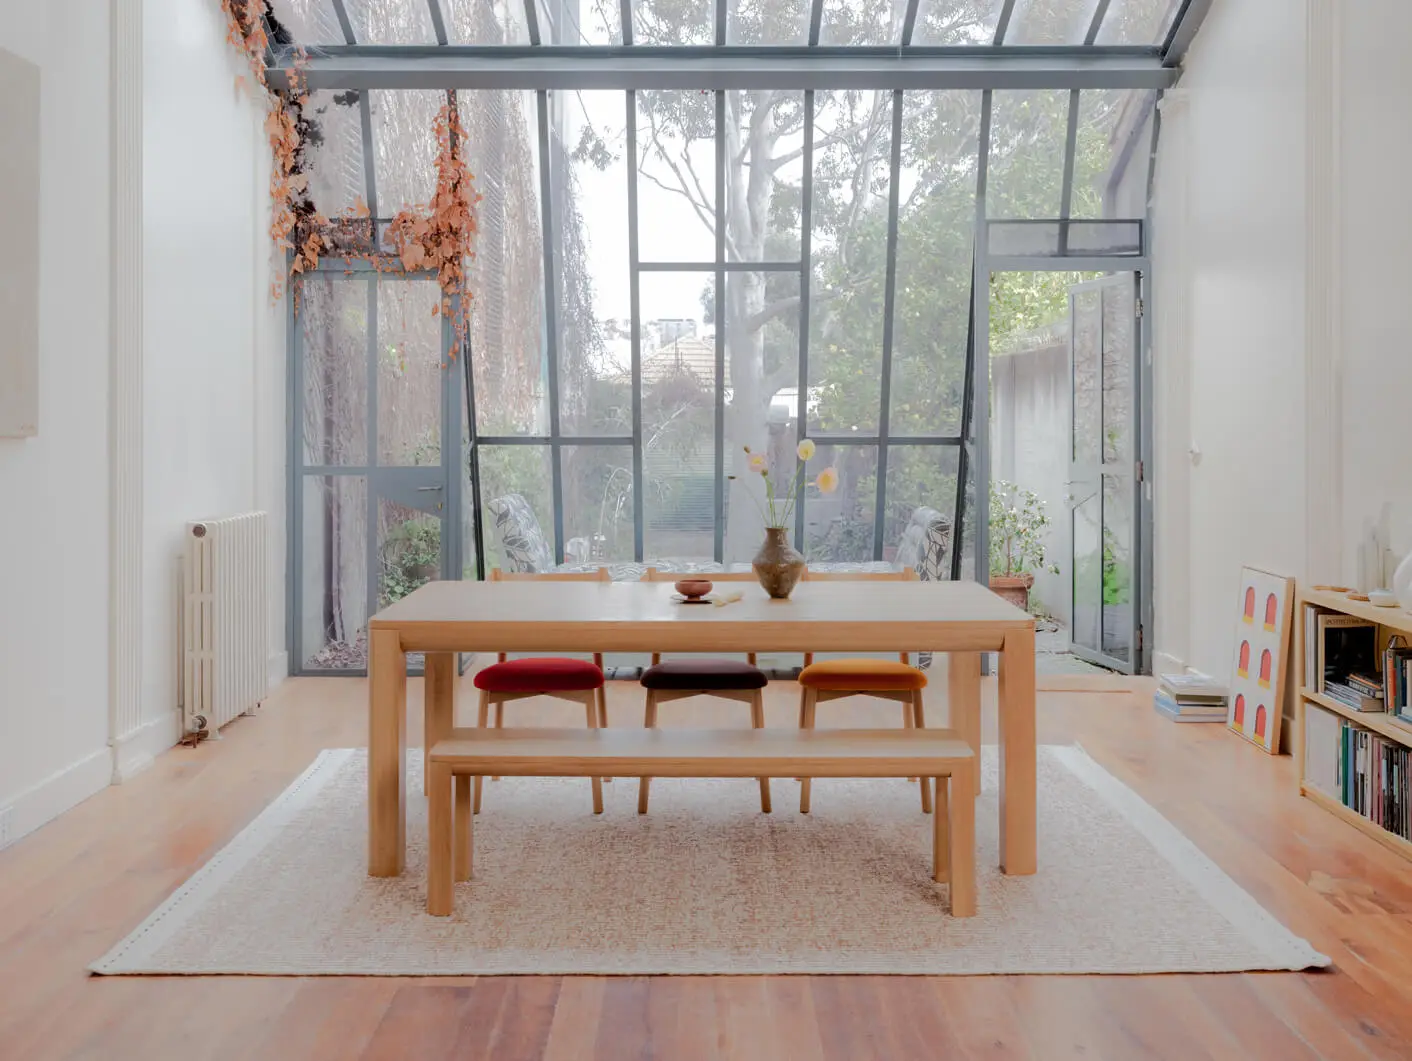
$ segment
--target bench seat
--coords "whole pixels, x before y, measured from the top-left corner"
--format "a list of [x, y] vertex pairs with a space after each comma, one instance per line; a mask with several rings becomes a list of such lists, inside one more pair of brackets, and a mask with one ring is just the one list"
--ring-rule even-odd
[[935, 778], [937, 791], [934, 828], [933, 879], [950, 884], [951, 914], [970, 917], [975, 911], [974, 806], [976, 758], [968, 744], [948, 730], [604, 729], [505, 729], [459, 729], [433, 746], [429, 755], [430, 831], [428, 913], [442, 917], [452, 912], [454, 880], [470, 880], [472, 865], [471, 778], [478, 776], [589, 777], [710, 777]]

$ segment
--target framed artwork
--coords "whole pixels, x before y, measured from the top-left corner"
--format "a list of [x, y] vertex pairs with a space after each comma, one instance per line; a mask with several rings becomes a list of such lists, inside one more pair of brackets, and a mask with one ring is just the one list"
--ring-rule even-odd
[[1233, 651], [1234, 662], [1229, 692], [1228, 727], [1270, 754], [1278, 754], [1283, 700], [1288, 662], [1293, 586], [1293, 579], [1254, 568], [1245, 567], [1241, 569]]

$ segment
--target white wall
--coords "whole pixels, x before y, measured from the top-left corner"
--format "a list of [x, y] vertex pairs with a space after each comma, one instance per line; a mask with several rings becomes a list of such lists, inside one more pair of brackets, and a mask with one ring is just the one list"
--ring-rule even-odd
[[0, 45], [41, 66], [41, 181], [39, 277], [39, 435], [26, 440], [0, 440], [0, 741], [0, 844], [34, 828], [108, 783], [112, 768], [108, 750], [108, 504], [107, 377], [108, 351], [108, 15], [103, 0], [0, 0]]
[[1159, 667], [1183, 664], [1220, 675], [1230, 670], [1230, 615], [1242, 563], [1303, 577], [1305, 560], [1304, 371], [1305, 218], [1304, 95], [1305, 42], [1303, 5], [1283, 0], [1215, 4], [1188, 57], [1186, 72], [1165, 110], [1157, 176], [1154, 280], [1159, 311], [1154, 348], [1157, 486], [1156, 642]]
[[[225, 22], [218, 4], [180, 0], [146, 0], [144, 7], [144, 554], [144, 723], [152, 727], [152, 748], [168, 746], [177, 738], [178, 672], [175, 571], [186, 522], [261, 508], [271, 512], [271, 651], [283, 646], [283, 457], [284, 389], [282, 316], [268, 296], [268, 147], [262, 129], [263, 111], [236, 78], [249, 73], [227, 43]], [[283, 659], [276, 654], [275, 671], [284, 674]]]

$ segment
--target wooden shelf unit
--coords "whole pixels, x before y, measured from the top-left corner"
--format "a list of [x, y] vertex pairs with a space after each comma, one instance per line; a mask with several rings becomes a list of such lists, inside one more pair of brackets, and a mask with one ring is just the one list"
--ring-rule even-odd
[[1412, 860], [1412, 843], [1383, 828], [1318, 789], [1305, 785], [1305, 713], [1310, 703], [1337, 715], [1364, 729], [1407, 747], [1412, 747], [1412, 724], [1403, 723], [1387, 712], [1367, 713], [1358, 711], [1303, 685], [1305, 670], [1305, 604], [1314, 605], [1325, 610], [1358, 617], [1375, 623], [1380, 627], [1379, 646], [1383, 645], [1391, 633], [1402, 634], [1412, 644], [1412, 613], [1400, 608], [1384, 608], [1349, 599], [1344, 593], [1301, 587], [1296, 598], [1293, 679], [1296, 683], [1294, 746], [1301, 794], [1403, 857]]

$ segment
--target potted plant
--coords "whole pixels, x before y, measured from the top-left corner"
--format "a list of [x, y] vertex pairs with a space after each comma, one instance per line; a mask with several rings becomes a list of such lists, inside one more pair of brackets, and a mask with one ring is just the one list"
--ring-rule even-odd
[[1045, 510], [1045, 502], [1032, 492], [1005, 481], [992, 483], [990, 495], [989, 529], [990, 557], [990, 589], [1020, 607], [1027, 609], [1035, 571], [1042, 570], [1058, 573], [1058, 565], [1046, 564], [1045, 541], [1050, 520]]

